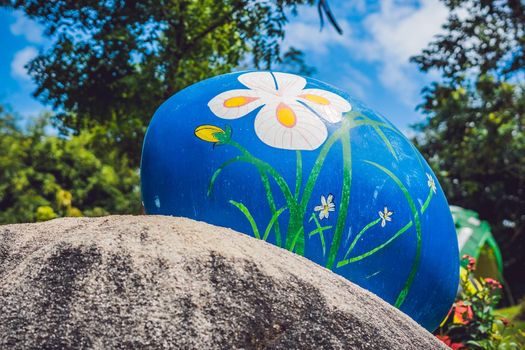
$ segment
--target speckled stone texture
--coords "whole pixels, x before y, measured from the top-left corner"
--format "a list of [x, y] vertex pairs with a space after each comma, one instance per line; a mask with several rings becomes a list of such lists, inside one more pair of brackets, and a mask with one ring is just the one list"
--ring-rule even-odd
[[0, 225], [0, 349], [344, 349], [447, 349], [439, 341], [409, 318], [372, 294], [304, 258], [234, 231], [183, 218], [155, 216], [113, 216], [98, 218], [65, 218], [37, 224]]

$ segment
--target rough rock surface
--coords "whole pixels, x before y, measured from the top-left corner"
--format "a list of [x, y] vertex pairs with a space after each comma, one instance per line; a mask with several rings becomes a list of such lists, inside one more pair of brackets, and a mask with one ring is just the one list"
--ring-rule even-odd
[[187, 219], [156, 216], [113, 216], [100, 218], [74, 218], [60, 219], [38, 224], [0, 225], [0, 349], [59, 349], [70, 348], [125, 349], [129, 348], [222, 349], [229, 348], [264, 349], [447, 349], [439, 341], [409, 318], [372, 294], [303, 258], [231, 230]]

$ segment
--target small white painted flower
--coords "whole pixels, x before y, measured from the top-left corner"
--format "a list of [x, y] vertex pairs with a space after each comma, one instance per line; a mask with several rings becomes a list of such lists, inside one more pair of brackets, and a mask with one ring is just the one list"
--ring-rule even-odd
[[430, 174], [426, 173], [426, 175], [428, 179], [427, 184], [431, 190], [432, 190], [435, 195], [437, 190], [435, 182], [433, 178]]
[[238, 89], [226, 91], [214, 97], [207, 105], [216, 116], [225, 119], [238, 119], [263, 106], [258, 112], [254, 124], [255, 132], [261, 141], [273, 147], [292, 150], [313, 150], [319, 147], [326, 139], [328, 134], [326, 126], [321, 120], [321, 118], [330, 123], [341, 122], [343, 113], [351, 110], [351, 106], [345, 99], [329, 91], [318, 89], [304, 89], [307, 80], [299, 76], [291, 74], [274, 72], [251, 72], [240, 75], [237, 79], [249, 89]]
[[315, 207], [313, 211], [319, 211], [319, 217], [321, 220], [329, 217], [329, 212], [331, 212], [335, 211], [335, 205], [333, 202], [333, 195], [331, 194], [330, 193], [326, 199], [324, 195], [321, 196], [321, 205]]
[[384, 206], [384, 210], [378, 212], [381, 220], [381, 227], [385, 227], [387, 221], [392, 221], [391, 215], [392, 217], [393, 213], [394, 212], [389, 211], [386, 206], [385, 208]]

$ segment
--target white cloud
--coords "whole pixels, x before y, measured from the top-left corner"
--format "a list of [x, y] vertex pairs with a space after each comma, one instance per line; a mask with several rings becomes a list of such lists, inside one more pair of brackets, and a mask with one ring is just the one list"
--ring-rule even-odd
[[320, 21], [317, 10], [312, 7], [307, 8], [302, 8], [298, 16], [292, 19], [286, 28], [286, 37], [282, 47], [286, 49], [291, 46], [301, 50], [320, 55], [324, 55], [328, 53], [329, 48], [336, 45], [346, 46], [351, 32], [351, 28], [347, 20], [338, 20], [338, 24], [343, 28], [344, 35], [338, 35], [329, 23], [325, 23], [324, 29], [320, 30]]
[[43, 34], [43, 28], [41, 25], [25, 16], [23, 12], [17, 11], [12, 14], [17, 20], [10, 26], [10, 30], [12, 34], [17, 36], [20, 35], [24, 36], [26, 40], [32, 43], [43, 43], [44, 39]]
[[[366, 5], [360, 5], [356, 8], [351, 8], [347, 5], [334, 2], [332, 8], [345, 34], [338, 36], [328, 23], [322, 32], [319, 32], [319, 18], [315, 8], [302, 9], [298, 17], [287, 26], [285, 46], [293, 46], [317, 57], [316, 62], [333, 61], [327, 54], [334, 54], [332, 48], [339, 46], [338, 60], [346, 55], [354, 60], [359, 60], [371, 63], [376, 67], [378, 79], [383, 86], [395, 92], [406, 105], [413, 107], [419, 99], [419, 82], [425, 78], [409, 61], [410, 57], [419, 53], [431, 41], [433, 36], [439, 33], [449, 11], [439, 0], [420, 0], [417, 5], [408, 0], [382, 0], [376, 11], [364, 16], [360, 22], [346, 20], [343, 16], [353, 16], [355, 12], [363, 11]], [[353, 92], [357, 95], [364, 95], [364, 90], [358, 82], [355, 82]], [[352, 74], [348, 66], [340, 68], [346, 74]], [[372, 6], [366, 6], [368, 11]]]
[[448, 12], [442, 3], [437, 0], [422, 0], [418, 7], [407, 5], [394, 4], [393, 0], [386, 0], [381, 3], [380, 11], [372, 14], [365, 18], [363, 26], [368, 29], [370, 40], [365, 48], [367, 53], [370, 57], [377, 58], [385, 55], [399, 63], [406, 63], [411, 56], [421, 51], [431, 40], [433, 36], [439, 32], [447, 16]]
[[444, 5], [437, 0], [422, 0], [416, 8], [412, 5], [395, 3], [391, 0], [386, 0], [381, 3], [379, 12], [371, 14], [364, 19], [363, 26], [368, 31], [366, 37], [361, 41], [363, 50], [360, 51], [364, 59], [378, 63], [379, 67], [380, 80], [385, 87], [396, 90], [406, 104], [413, 105], [419, 94], [419, 87], [416, 83], [414, 66], [409, 63], [409, 58], [419, 53], [432, 40], [433, 36], [439, 33], [442, 25], [447, 18], [448, 12]]
[[23, 80], [30, 80], [30, 76], [28, 74], [26, 66], [31, 60], [37, 56], [38, 52], [36, 48], [32, 46], [29, 46], [15, 53], [14, 57], [11, 63], [11, 75], [16, 78]]
[[349, 65], [346, 66], [341, 69], [344, 73], [338, 81], [334, 82], [336, 86], [361, 99], [364, 100], [367, 98], [367, 91], [372, 85], [372, 80], [360, 71], [356, 69]]

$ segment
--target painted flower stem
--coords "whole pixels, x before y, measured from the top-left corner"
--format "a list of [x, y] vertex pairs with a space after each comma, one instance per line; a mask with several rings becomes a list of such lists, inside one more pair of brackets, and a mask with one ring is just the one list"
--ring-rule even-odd
[[423, 205], [421, 209], [421, 214], [423, 214], [426, 210], [429, 205], [434, 193], [432, 189], [430, 189], [426, 200]]
[[372, 125], [373, 128], [385, 144], [389, 150], [390, 152], [396, 160], [397, 162], [398, 158], [398, 157], [391, 143], [384, 133], [377, 125], [373, 124]]

